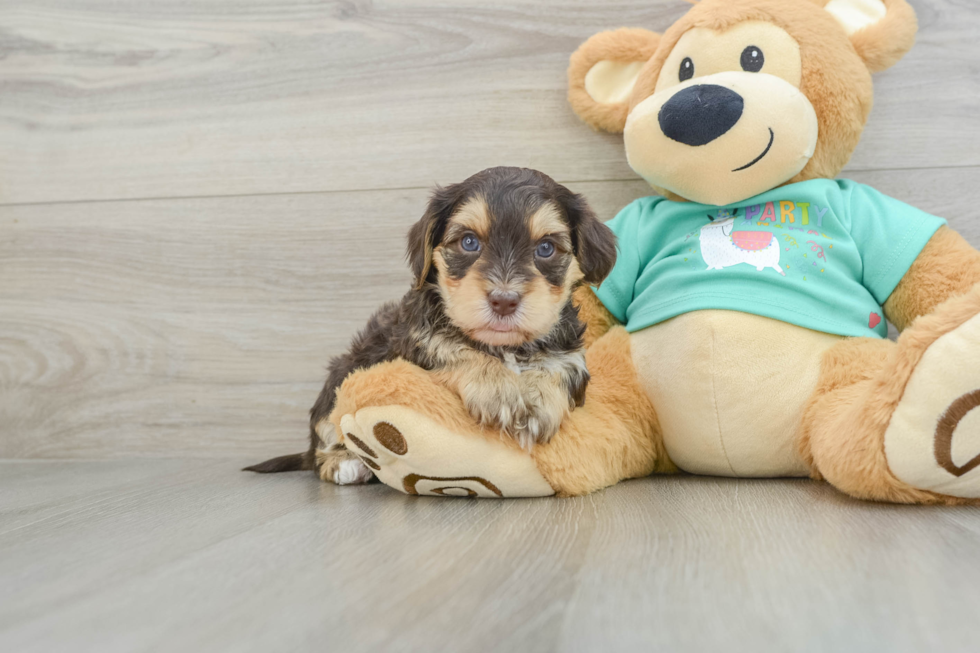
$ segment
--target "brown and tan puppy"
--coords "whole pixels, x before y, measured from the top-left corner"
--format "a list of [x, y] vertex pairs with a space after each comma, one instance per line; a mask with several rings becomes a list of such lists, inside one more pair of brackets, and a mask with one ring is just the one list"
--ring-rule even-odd
[[439, 380], [459, 394], [469, 413], [483, 425], [501, 430], [527, 448], [550, 440], [564, 418], [576, 405], [582, 405], [588, 380], [583, 341], [584, 327], [571, 300], [572, 290], [583, 284], [599, 284], [616, 262], [615, 236], [594, 215], [585, 200], [536, 170], [500, 167], [485, 170], [460, 183], [435, 190], [423, 217], [412, 228], [408, 237], [408, 257], [416, 281], [401, 301], [384, 305], [355, 338], [349, 350], [331, 362], [327, 380], [311, 413], [310, 447], [306, 453], [282, 456], [245, 469], [262, 473], [314, 469], [321, 479], [341, 484], [370, 481], [373, 461], [353, 455], [338, 439], [328, 418], [336, 403], [336, 392], [346, 377], [356, 370], [400, 358], [437, 373]]

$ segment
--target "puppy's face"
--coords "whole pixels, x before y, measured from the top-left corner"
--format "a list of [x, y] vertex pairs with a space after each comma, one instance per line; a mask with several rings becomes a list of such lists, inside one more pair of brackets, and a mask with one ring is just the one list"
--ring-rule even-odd
[[516, 346], [545, 336], [558, 321], [573, 289], [582, 282], [597, 283], [609, 273], [615, 260], [615, 240], [609, 229], [598, 221], [582, 199], [538, 172], [511, 168], [499, 168], [487, 170], [448, 190], [457, 194], [441, 221], [437, 211], [423, 219], [433, 244], [429, 259], [431, 263], [421, 280], [437, 283], [448, 317], [471, 338], [492, 346]]
[[573, 253], [570, 230], [556, 205], [548, 200], [532, 212], [524, 213], [524, 207], [500, 207], [493, 212], [485, 197], [477, 196], [465, 202], [450, 218], [442, 241], [433, 254], [438, 283], [449, 318], [473, 339], [495, 346], [510, 346], [537, 339], [547, 333], [556, 322], [575, 285], [582, 280], [583, 275]]

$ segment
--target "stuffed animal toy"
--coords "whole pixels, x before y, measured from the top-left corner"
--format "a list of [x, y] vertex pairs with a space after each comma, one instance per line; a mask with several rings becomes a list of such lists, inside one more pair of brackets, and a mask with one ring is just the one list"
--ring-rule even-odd
[[[872, 73], [894, 65], [913, 45], [916, 17], [905, 0], [703, 0], [661, 35], [644, 29], [621, 29], [595, 34], [570, 57], [568, 97], [575, 112], [595, 129], [623, 134], [628, 164], [660, 194], [635, 201], [609, 223], [620, 239], [618, 264], [600, 288], [579, 290], [580, 315], [588, 324], [590, 384], [584, 406], [575, 410], [552, 440], [528, 453], [497, 433], [480, 431], [456, 397], [420, 369], [398, 361], [353, 374], [343, 385], [333, 419], [340, 433], [353, 434], [377, 453], [373, 465], [380, 480], [408, 494], [487, 496], [581, 495], [631, 477], [674, 471], [738, 477], [812, 476], [856, 498], [907, 503], [960, 503], [980, 499], [980, 324], [980, 254], [939, 219], [857, 183], [835, 179], [856, 147], [872, 105]], [[897, 342], [886, 340], [886, 318], [902, 332]]]

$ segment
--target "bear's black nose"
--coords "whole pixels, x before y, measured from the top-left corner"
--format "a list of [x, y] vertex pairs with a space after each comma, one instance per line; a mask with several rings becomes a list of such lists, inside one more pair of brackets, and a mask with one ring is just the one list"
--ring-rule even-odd
[[739, 120], [743, 112], [744, 100], [739, 94], [727, 88], [716, 85], [693, 85], [677, 93], [663, 105], [659, 113], [659, 123], [663, 132], [668, 138], [690, 146], [698, 146], [707, 144], [729, 131]]

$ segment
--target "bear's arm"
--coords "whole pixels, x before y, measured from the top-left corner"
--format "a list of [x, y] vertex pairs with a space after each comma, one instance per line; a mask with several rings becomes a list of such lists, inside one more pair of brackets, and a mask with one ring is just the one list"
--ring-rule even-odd
[[609, 312], [589, 286], [583, 286], [574, 291], [573, 301], [579, 311], [579, 317], [587, 327], [584, 336], [586, 349], [595, 341], [620, 322]]
[[885, 303], [884, 310], [887, 317], [901, 332], [918, 317], [929, 313], [948, 298], [965, 293], [980, 281], [980, 253], [955, 231], [944, 226], [939, 229], [928, 242]]

